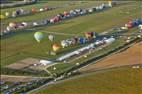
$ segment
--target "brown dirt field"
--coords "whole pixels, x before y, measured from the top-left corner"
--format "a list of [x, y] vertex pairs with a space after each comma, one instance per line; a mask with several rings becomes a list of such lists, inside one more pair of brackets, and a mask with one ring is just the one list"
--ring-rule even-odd
[[6, 68], [17, 69], [22, 69], [26, 67], [28, 67], [34, 64], [38, 64], [39, 62], [39, 60], [34, 58], [26, 58], [26, 59], [18, 61], [18, 62], [11, 64], [5, 67], [8, 67]]
[[100, 61], [95, 64], [91, 64], [80, 69], [80, 72], [86, 72], [93, 71], [97, 70], [110, 68], [124, 66], [129, 65], [142, 64], [142, 42], [140, 43], [138, 43], [134, 45], [126, 50], [120, 53], [115, 54], [104, 59]]

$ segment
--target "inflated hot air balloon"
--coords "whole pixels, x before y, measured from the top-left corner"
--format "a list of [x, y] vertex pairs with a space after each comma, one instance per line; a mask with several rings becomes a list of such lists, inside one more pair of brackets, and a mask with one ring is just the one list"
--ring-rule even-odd
[[12, 13], [12, 17], [14, 17], [14, 19], [17, 15], [16, 11], [13, 11]]
[[78, 37], [75, 37], [70, 40], [72, 40], [72, 44], [76, 44], [78, 41]]
[[92, 39], [94, 34], [93, 32], [86, 32], [85, 35], [87, 39]]
[[64, 11], [64, 16], [68, 16], [70, 14], [66, 11]]
[[40, 13], [41, 12], [45, 10], [42, 8], [39, 9]]
[[54, 44], [52, 47], [54, 52], [57, 52], [60, 48], [61, 47], [57, 44]]
[[42, 32], [35, 32], [34, 37], [39, 44], [40, 42], [43, 38], [44, 36]]
[[9, 12], [5, 12], [5, 16], [8, 17], [10, 16], [10, 13]]
[[62, 48], [64, 48], [68, 46], [68, 43], [64, 40], [62, 40], [61, 43]]
[[4, 19], [6, 17], [4, 15], [0, 15], [0, 19]]
[[47, 10], [48, 10], [48, 6], [45, 6], [44, 9]]
[[34, 13], [38, 12], [36, 8], [32, 8], [31, 12], [32, 10], [32, 13]]
[[53, 41], [54, 40], [54, 36], [53, 35], [49, 35], [48, 37], [50, 41]]
[[17, 24], [13, 22], [11, 22], [10, 21], [9, 26], [13, 28], [14, 26], [16, 29], [17, 25]]
[[84, 38], [79, 38], [79, 42], [82, 44], [84, 44], [86, 41], [86, 39]]
[[110, 0], [108, 2], [109, 7], [112, 7], [112, 1]]

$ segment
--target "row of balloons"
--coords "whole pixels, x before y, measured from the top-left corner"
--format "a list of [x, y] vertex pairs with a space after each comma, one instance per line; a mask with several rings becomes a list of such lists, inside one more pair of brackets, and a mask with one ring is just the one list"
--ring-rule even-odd
[[[79, 43], [83, 44], [87, 42], [87, 40], [91, 40], [96, 37], [97, 33], [96, 35], [96, 32], [86, 32], [85, 34], [86, 38], [81, 37], [83, 38], [81, 38], [75, 37], [67, 41], [68, 40], [62, 40], [61, 42], [61, 46], [64, 48], [70, 46], [68, 45], [76, 44], [79, 40]], [[44, 37], [44, 34], [41, 32], [35, 32], [34, 35], [35, 40], [36, 40], [39, 44]], [[60, 48], [61, 47], [57, 44], [55, 44], [51, 47], [53, 48], [53, 52], [54, 50], [55, 52], [59, 50]], [[48, 37], [48, 38], [50, 41], [54, 41], [55, 37], [55, 36], [50, 34]]]
[[10, 17], [14, 18], [22, 15], [26, 15], [30, 14], [35, 13], [46, 11], [56, 9], [56, 7], [54, 8], [50, 7], [50, 8], [47, 6], [43, 7], [45, 8], [41, 8], [39, 9], [33, 8], [30, 10], [19, 9], [12, 12], [13, 13], [7, 12], [6, 11], [4, 16], [3, 14], [0, 15], [0, 19], [10, 18]]

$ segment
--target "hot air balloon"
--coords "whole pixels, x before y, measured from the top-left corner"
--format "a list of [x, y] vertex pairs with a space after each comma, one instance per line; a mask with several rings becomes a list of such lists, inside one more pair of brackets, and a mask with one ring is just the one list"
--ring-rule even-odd
[[94, 34], [93, 32], [86, 32], [85, 35], [87, 39], [92, 39]]
[[9, 12], [5, 12], [5, 16], [8, 17], [9, 17], [10, 13]]
[[50, 41], [53, 41], [54, 40], [54, 36], [53, 35], [49, 35], [48, 37]]
[[82, 44], [84, 44], [86, 41], [86, 39], [84, 38], [79, 38], [79, 42]]
[[28, 27], [28, 23], [26, 22], [22, 22], [21, 24], [26, 27], [27, 25]]
[[0, 15], [0, 19], [4, 19], [6, 17], [4, 15]]
[[17, 14], [14, 10], [12, 13], [12, 17], [14, 17], [14, 19], [17, 15]]
[[44, 9], [47, 10], [48, 10], [48, 6], [45, 6]]
[[64, 40], [62, 40], [61, 43], [62, 48], [64, 48], [68, 46], [68, 43]]
[[11, 27], [9, 26], [7, 26], [6, 29], [7, 31], [11, 31]]
[[32, 10], [32, 13], [34, 13], [38, 12], [36, 8], [32, 8], [31, 12]]
[[64, 11], [64, 15], [65, 17], [69, 17], [69, 13], [66, 11]]
[[16, 28], [17, 26], [17, 24], [13, 22], [11, 22], [10, 21], [9, 26], [13, 28], [13, 27]]
[[57, 44], [54, 44], [52, 47], [54, 52], [57, 52], [60, 48], [61, 47]]
[[72, 40], [72, 44], [76, 44], [78, 41], [78, 37], [75, 37], [70, 40]]
[[39, 9], [40, 13], [41, 12], [45, 10], [42, 8]]
[[44, 36], [42, 32], [35, 32], [34, 37], [39, 44], [40, 42], [43, 38]]
[[39, 24], [37, 22], [33, 22], [33, 26], [38, 26]]
[[112, 1], [110, 0], [108, 2], [109, 7], [112, 7]]

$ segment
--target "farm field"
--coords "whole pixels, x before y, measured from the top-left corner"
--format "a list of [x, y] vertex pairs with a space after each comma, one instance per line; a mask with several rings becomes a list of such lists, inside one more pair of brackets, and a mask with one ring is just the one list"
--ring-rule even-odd
[[73, 79], [61, 82], [62, 83], [56, 83], [43, 89], [39, 90], [39, 92], [35, 92], [31, 94], [49, 94], [47, 93], [54, 94], [89, 94], [102, 94], [106, 93], [113, 94], [139, 94], [142, 92], [141, 87], [142, 89], [142, 80], [141, 82], [142, 76], [142, 68], [138, 69], [134, 69], [126, 67], [121, 67], [123, 68], [118, 68], [102, 71], [94, 73], [92, 73], [86, 76], [80, 77]]
[[104, 69], [116, 67], [131, 65], [137, 65], [142, 64], [142, 57], [141, 59], [142, 55], [142, 43], [140, 43], [142, 42], [138, 43], [127, 49], [122, 52], [115, 54], [111, 56], [107, 57], [100, 61], [94, 64], [93, 63], [85, 67], [80, 69], [79, 71], [82, 72], [92, 71]]

